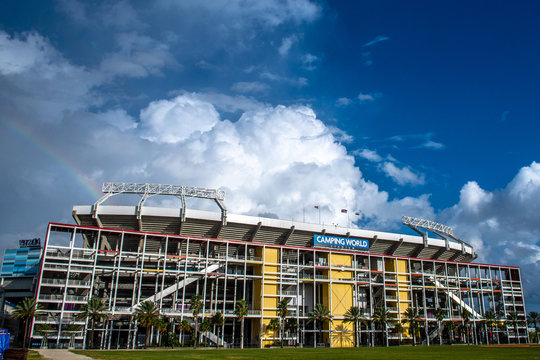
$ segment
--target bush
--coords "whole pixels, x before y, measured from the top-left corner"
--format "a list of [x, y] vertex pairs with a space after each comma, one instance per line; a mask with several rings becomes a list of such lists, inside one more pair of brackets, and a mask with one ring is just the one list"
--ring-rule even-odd
[[179, 347], [181, 344], [178, 339], [176, 334], [175, 334], [171, 332], [167, 334], [167, 346], [172, 347]]

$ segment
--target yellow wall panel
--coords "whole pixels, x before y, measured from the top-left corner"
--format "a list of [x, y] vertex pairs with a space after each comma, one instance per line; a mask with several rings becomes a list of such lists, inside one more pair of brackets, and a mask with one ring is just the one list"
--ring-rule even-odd
[[279, 263], [279, 249], [275, 248], [265, 248], [265, 255], [264, 259], [265, 263]]
[[386, 271], [395, 272], [396, 270], [395, 260], [393, 259], [385, 259], [385, 269]]
[[402, 273], [408, 273], [408, 267], [407, 260], [398, 259], [396, 260], [397, 264], [397, 272]]
[[347, 311], [353, 304], [353, 284], [338, 284], [334, 283], [332, 286], [332, 306], [331, 313], [333, 317], [339, 316], [343, 316]]
[[278, 284], [269, 284], [265, 283], [264, 286], [264, 295], [277, 295], [278, 293]]
[[268, 317], [273, 316], [277, 316], [277, 310], [263, 310], [263, 316]]
[[338, 254], [332, 254], [331, 257], [331, 262], [333, 266], [337, 266], [352, 267], [352, 255]]
[[336, 332], [332, 332], [332, 347], [354, 347], [354, 328], [352, 323], [345, 323], [341, 320], [334, 320], [332, 324], [332, 329]]
[[348, 271], [331, 270], [331, 278], [334, 280], [352, 280], [353, 278], [353, 273]]
[[264, 307], [265, 309], [272, 308], [277, 308], [277, 304], [278, 302], [277, 297], [264, 297]]

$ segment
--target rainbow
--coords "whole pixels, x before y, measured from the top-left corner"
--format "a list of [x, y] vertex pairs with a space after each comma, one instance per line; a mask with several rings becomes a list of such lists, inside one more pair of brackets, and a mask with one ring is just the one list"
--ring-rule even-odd
[[46, 155], [60, 167], [62, 171], [77, 183], [80, 184], [86, 193], [96, 200], [102, 196], [97, 189], [101, 189], [99, 185], [94, 183], [78, 169], [74, 166], [71, 165], [68, 159], [43, 140], [37, 136], [26, 126], [20, 122], [8, 121], [3, 122], [12, 133], [23, 139], [34, 147], [38, 151]]

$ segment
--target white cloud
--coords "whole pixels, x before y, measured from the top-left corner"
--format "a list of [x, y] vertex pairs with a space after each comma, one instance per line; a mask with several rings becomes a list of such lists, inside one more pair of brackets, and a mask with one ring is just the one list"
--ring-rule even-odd
[[230, 22], [236, 27], [243, 28], [254, 23], [269, 27], [275, 27], [287, 22], [300, 23], [313, 21], [319, 16], [321, 8], [318, 5], [308, 0], [287, 0], [283, 1], [277, 0], [237, 0], [233, 1], [227, 0], [199, 1], [194, 0], [190, 1], [160, 0], [157, 2], [161, 7], [170, 8], [175, 8], [184, 11], [188, 9], [192, 11], [197, 10], [201, 10], [213, 16], [218, 16], [220, 21], [225, 21]]
[[540, 289], [536, 275], [540, 269], [540, 164], [534, 161], [531, 165], [523, 167], [505, 188], [492, 192], [482, 189], [477, 182], [471, 181], [464, 185], [461, 191], [459, 203], [441, 212], [437, 220], [454, 227], [457, 236], [473, 245], [478, 253], [480, 262], [508, 264], [521, 266], [526, 296], [533, 304], [540, 305]]
[[341, 97], [336, 100], [336, 106], [340, 107], [344, 107], [350, 104], [351, 104], [352, 100], [349, 98], [345, 97]]
[[118, 52], [111, 53], [105, 56], [101, 63], [101, 72], [110, 76], [125, 76], [137, 78], [143, 78], [152, 75], [161, 75], [162, 68], [167, 67], [178, 67], [178, 64], [170, 52], [169, 45], [155, 40], [147, 36], [141, 35], [134, 32], [129, 33], [122, 33], [117, 36], [117, 42], [120, 49]]
[[259, 74], [261, 78], [277, 82], [280, 82], [299, 87], [302, 87], [307, 86], [308, 82], [307, 78], [303, 77], [293, 78], [277, 75], [268, 71], [264, 71]]
[[232, 85], [231, 89], [234, 91], [242, 93], [258, 93], [263, 92], [269, 89], [268, 85], [264, 83], [256, 81], [252, 82], [237, 82]]
[[127, 114], [127, 112], [123, 109], [117, 108], [100, 113], [96, 114], [97, 117], [106, 122], [118, 128], [119, 130], [124, 131], [136, 128], [137, 124], [134, 118]]
[[374, 95], [370, 94], [360, 93], [357, 97], [360, 101], [361, 102], [371, 102], [375, 100], [375, 99]]
[[306, 70], [311, 71], [315, 70], [320, 59], [316, 56], [308, 53], [308, 54], [303, 55], [301, 60], [302, 62], [302, 67]]
[[368, 47], [378, 43], [381, 42], [389, 40], [389, 37], [380, 35], [378, 35], [372, 40], [364, 44], [363, 46]]
[[96, 86], [102, 84], [103, 78], [100, 74], [88, 70], [83, 67], [73, 65], [54, 49], [47, 39], [36, 33], [26, 33], [16, 37], [11, 37], [0, 30], [0, 102], [5, 117], [7, 112], [16, 113], [20, 116], [28, 115], [37, 120], [49, 122], [59, 122], [66, 112], [74, 112], [86, 108], [91, 105], [100, 105], [101, 99], [91, 91]]
[[177, 143], [190, 137], [190, 135], [196, 132], [204, 132], [210, 130], [219, 120], [219, 115], [213, 105], [202, 101], [191, 95], [183, 95], [170, 100], [161, 100], [150, 103], [147, 108], [141, 110], [141, 121], [139, 127], [143, 138], [158, 143]]
[[418, 147], [431, 149], [435, 150], [439, 150], [445, 148], [445, 145], [441, 143], [430, 140], [427, 140], [427, 141]]
[[408, 185], [406, 184], [415, 185], [421, 185], [425, 183], [425, 179], [424, 175], [415, 173], [408, 167], [398, 168], [394, 163], [388, 162], [382, 163], [381, 169], [386, 175], [394, 180], [397, 184], [402, 185]]
[[[386, 140], [392, 142], [396, 142], [409, 143], [410, 148], [417, 149], [443, 150], [446, 146], [442, 143], [431, 140], [434, 136], [434, 133], [428, 132], [429, 133], [417, 134], [410, 134], [396, 135], [391, 137]], [[410, 144], [411, 143], [415, 143], [417, 144]]]
[[355, 155], [363, 158], [369, 161], [374, 162], [381, 162], [382, 158], [376, 151], [368, 149], [361, 149], [363, 150], [358, 150], [353, 152]]
[[278, 51], [281, 56], [287, 56], [292, 46], [298, 39], [299, 38], [295, 35], [291, 35], [291, 36], [283, 38], [282, 41], [281, 45], [279, 46]]

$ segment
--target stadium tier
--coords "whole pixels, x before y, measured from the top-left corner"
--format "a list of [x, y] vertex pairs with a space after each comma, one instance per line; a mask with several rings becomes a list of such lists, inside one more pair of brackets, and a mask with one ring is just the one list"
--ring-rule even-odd
[[[223, 202], [224, 194], [206, 189], [147, 184], [104, 184], [105, 196], [93, 205], [72, 208], [76, 225], [51, 223], [48, 227], [37, 297], [47, 315], [37, 318], [34, 323], [32, 336], [51, 345], [85, 347], [89, 320], [81, 320], [76, 316], [91, 297], [98, 297], [104, 301], [110, 317], [96, 327], [96, 342], [100, 348], [134, 348], [142, 345], [147, 330], [132, 320], [132, 316], [141, 303], [152, 300], [169, 323], [168, 336], [181, 336], [177, 326], [183, 320], [194, 323], [190, 301], [198, 293], [202, 301], [201, 321], [219, 312], [224, 315], [225, 322], [201, 333], [201, 342], [229, 347], [245, 346], [258, 347], [276, 346], [282, 339], [287, 345], [344, 347], [384, 343], [396, 344], [414, 337], [426, 344], [440, 341], [439, 322], [435, 314], [442, 311], [444, 321], [467, 325], [466, 339], [474, 343], [493, 343], [528, 342], [527, 327], [518, 321], [511, 324], [506, 320], [514, 312], [522, 322], [526, 315], [519, 267], [472, 263], [477, 256], [471, 246], [454, 237], [452, 229], [439, 224], [407, 218], [407, 224], [422, 235], [418, 236], [239, 215], [228, 214]], [[182, 208], [176, 209], [143, 206], [146, 199], [152, 193], [182, 197]], [[193, 196], [216, 200], [221, 211], [215, 212], [187, 209], [184, 196]], [[101, 205], [108, 197], [121, 193], [140, 193], [142, 197], [137, 206]], [[355, 339], [353, 323], [345, 321], [347, 312], [352, 306], [360, 308], [366, 321], [359, 329], [361, 335]], [[414, 334], [405, 318], [409, 308], [417, 309], [420, 326]], [[310, 321], [318, 304], [328, 310], [333, 321]], [[388, 317], [387, 331], [375, 320], [377, 309], [384, 309]], [[246, 300], [248, 311], [241, 322], [235, 310], [240, 299]], [[279, 302], [287, 300], [287, 320], [279, 317]], [[151, 341], [156, 343], [165, 335], [150, 327]], [[485, 321], [487, 312], [493, 312], [498, 319], [494, 324]], [[439, 238], [430, 238], [420, 230], [422, 226], [436, 234]], [[280, 320], [282, 331], [270, 324], [274, 318]], [[49, 329], [47, 333], [38, 331], [45, 323]], [[403, 323], [402, 333], [394, 326]]]

